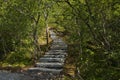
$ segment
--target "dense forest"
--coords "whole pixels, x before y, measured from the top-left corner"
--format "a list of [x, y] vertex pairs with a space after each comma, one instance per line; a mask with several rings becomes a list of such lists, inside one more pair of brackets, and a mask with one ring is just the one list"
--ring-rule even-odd
[[13, 66], [18, 66], [23, 67], [31, 65], [37, 60], [37, 58], [43, 55], [45, 51], [49, 49], [49, 45], [51, 41], [49, 38], [49, 33], [48, 28], [52, 28], [58, 35], [64, 39], [64, 40], [68, 45], [68, 58], [66, 64], [70, 64], [74, 66], [75, 68], [75, 72], [74, 76], [72, 75], [67, 76], [66, 80], [73, 79], [82, 80], [120, 80], [120, 0], [0, 0], [0, 67]]

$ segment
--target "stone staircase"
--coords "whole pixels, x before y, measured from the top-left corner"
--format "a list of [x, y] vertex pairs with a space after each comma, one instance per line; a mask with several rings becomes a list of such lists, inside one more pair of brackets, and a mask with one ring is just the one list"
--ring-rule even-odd
[[62, 80], [61, 78], [64, 64], [65, 60], [66, 55], [67, 57], [66, 49], [67, 51], [67, 46], [64, 42], [63, 40], [56, 36], [56, 35], [51, 29], [50, 32], [50, 37], [51, 37], [53, 41], [52, 43], [49, 51], [45, 53], [45, 55], [38, 60], [40, 61], [36, 63], [36, 67], [31, 68], [30, 67], [28, 71], [31, 73], [32, 73], [31, 76], [36, 77], [37, 77], [36, 80], [55, 80], [59, 79]]

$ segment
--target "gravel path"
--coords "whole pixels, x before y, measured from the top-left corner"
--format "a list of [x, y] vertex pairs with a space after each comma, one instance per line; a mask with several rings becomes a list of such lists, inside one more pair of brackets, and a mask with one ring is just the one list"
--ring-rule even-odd
[[6, 71], [0, 71], [0, 80], [34, 80], [34, 79], [26, 74], [22, 73], [13, 73]]

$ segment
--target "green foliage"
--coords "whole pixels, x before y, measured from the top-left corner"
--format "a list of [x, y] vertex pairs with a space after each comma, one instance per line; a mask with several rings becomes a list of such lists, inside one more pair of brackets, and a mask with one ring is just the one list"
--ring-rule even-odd
[[[120, 21], [119, 22], [120, 16], [119, 17], [120, 13], [120, 1], [118, 0], [108, 0], [110, 1], [102, 0], [71, 0], [59, 1], [59, 0], [55, 2], [59, 5], [55, 5], [55, 10], [57, 6], [57, 8], [56, 13], [53, 14], [56, 19], [56, 23], [64, 28], [65, 30], [66, 36], [65, 37], [68, 44], [72, 44], [72, 46], [69, 45], [70, 47], [69, 51], [68, 51], [71, 57], [75, 60], [73, 64], [76, 64], [76, 66], [79, 70], [81, 75], [84, 79], [85, 80], [116, 80], [120, 79], [119, 77], [120, 63], [119, 52], [120, 54], [120, 47], [119, 43], [120, 31], [119, 25]], [[81, 80], [79, 76], [78, 77], [79, 73], [76, 73], [76, 77], [79, 80]]]
[[41, 53], [40, 49], [38, 49], [41, 43], [39, 41], [38, 43], [39, 35], [41, 36], [41, 33], [43, 33], [45, 28], [44, 11], [44, 7], [45, 7], [44, 3], [46, 2], [39, 0], [35, 1], [27, 0], [10, 0], [12, 1], [6, 0], [8, 1], [1, 0], [0, 3], [0, 38], [0, 60], [5, 62], [8, 63], [12, 64], [19, 63], [17, 64], [22, 63], [26, 65], [33, 62], [32, 59], [35, 54], [36, 56], [36, 51], [38, 55], [39, 54]]
[[120, 1], [118, 0], [34, 0], [36, 1], [28, 0], [0, 0], [0, 60], [4, 61], [8, 64], [24, 64], [26, 65], [32, 62], [32, 58], [36, 58], [37, 54], [41, 54], [41, 49], [42, 49], [40, 45], [42, 42], [40, 38], [45, 30], [46, 27], [49, 22], [51, 28], [56, 28], [58, 32], [62, 33], [64, 36], [69, 46], [68, 52], [70, 52], [71, 59], [76, 61], [73, 61], [76, 67], [77, 68], [76, 75], [76, 79], [80, 80], [79, 73], [77, 73], [78, 72], [80, 71], [82, 77], [86, 80], [118, 80], [120, 75], [119, 73], [120, 69], [120, 37], [120, 5]]
[[12, 64], [19, 63], [17, 64], [22, 63], [26, 65], [29, 64], [32, 56], [31, 55], [29, 50], [27, 48], [25, 51], [25, 48], [21, 48], [21, 49], [14, 52], [9, 53], [7, 56], [5, 61], [6, 61], [11, 64]]

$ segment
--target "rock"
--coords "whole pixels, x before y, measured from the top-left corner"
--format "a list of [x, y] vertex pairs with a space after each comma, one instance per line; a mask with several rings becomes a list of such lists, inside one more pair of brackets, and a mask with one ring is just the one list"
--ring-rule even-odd
[[67, 55], [67, 53], [63, 52], [65, 53], [55, 52], [47, 52], [44, 54], [51, 55]]
[[38, 61], [43, 62], [62, 62], [62, 63], [66, 60], [63, 58], [40, 58], [40, 60]]
[[42, 57], [44, 58], [65, 58], [65, 55], [60, 54], [58, 55], [51, 55], [47, 54]]
[[33, 68], [29, 68], [29, 70], [27, 71], [32, 72], [41, 72], [51, 74], [49, 73], [56, 74], [60, 74], [62, 71], [62, 69], [56, 70], [58, 69], [52, 69], [44, 68], [37, 67]]
[[36, 63], [36, 66], [42, 68], [57, 69], [58, 71], [58, 69], [62, 69], [63, 67], [63, 63]]

